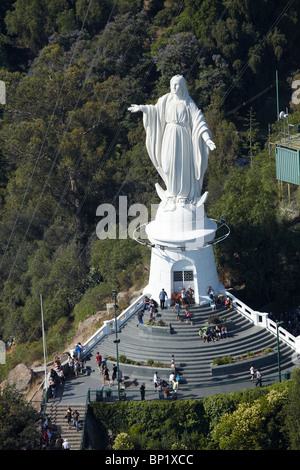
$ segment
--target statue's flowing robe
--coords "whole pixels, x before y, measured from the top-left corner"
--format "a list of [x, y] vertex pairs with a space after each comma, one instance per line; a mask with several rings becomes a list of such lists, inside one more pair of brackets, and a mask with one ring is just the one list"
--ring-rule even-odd
[[146, 133], [146, 148], [152, 162], [166, 185], [165, 197], [174, 197], [196, 202], [200, 199], [201, 195], [204, 174], [207, 168], [209, 152], [209, 148], [203, 139], [203, 133], [206, 132], [211, 135], [203, 114], [189, 96], [186, 100], [175, 100], [169, 92], [160, 98], [155, 105], [143, 105], [143, 122]]

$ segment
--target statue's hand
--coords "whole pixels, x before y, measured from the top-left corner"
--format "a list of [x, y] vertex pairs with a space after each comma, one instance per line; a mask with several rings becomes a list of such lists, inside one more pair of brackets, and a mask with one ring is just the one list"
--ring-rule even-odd
[[216, 148], [216, 146], [214, 142], [210, 139], [206, 141], [206, 143], [210, 149], [211, 150], [217, 149]]
[[128, 111], [135, 113], [136, 112], [142, 111], [141, 107], [140, 105], [132, 104], [128, 109]]

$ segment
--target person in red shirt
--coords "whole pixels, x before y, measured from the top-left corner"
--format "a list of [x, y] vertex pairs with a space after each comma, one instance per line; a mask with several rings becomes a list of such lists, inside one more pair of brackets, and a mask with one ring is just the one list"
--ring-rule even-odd
[[99, 370], [101, 372], [102, 357], [99, 352], [97, 352], [96, 359]]

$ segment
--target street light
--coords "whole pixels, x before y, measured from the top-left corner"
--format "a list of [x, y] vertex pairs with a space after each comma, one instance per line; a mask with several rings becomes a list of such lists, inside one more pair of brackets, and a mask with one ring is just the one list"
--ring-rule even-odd
[[117, 299], [117, 291], [113, 289], [112, 293], [114, 297], [114, 301], [115, 321], [115, 332], [116, 338], [114, 341], [115, 345], [116, 343], [116, 347], [117, 367], [117, 376], [118, 396], [118, 400], [120, 400], [120, 392], [119, 373], [119, 364], [118, 349], [118, 345], [120, 341], [120, 339], [118, 339], [118, 335], [117, 318], [117, 313], [116, 315], [117, 307], [116, 301]]
[[276, 321], [276, 325], [277, 341], [277, 350], [278, 366], [278, 370], [279, 382], [281, 382], [281, 375], [280, 358], [280, 354], [279, 337], [279, 331], [278, 327], [280, 326], [280, 321], [279, 323], [277, 319]]

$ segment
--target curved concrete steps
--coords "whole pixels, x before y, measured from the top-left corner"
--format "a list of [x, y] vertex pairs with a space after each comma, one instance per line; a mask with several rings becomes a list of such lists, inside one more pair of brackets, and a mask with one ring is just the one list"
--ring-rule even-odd
[[[223, 380], [248, 380], [250, 371], [238, 372], [229, 371], [224, 375], [212, 376], [211, 367], [214, 358], [228, 356], [237, 357], [250, 351], [259, 352], [267, 348], [272, 348], [275, 352], [277, 348], [276, 337], [263, 328], [254, 325], [243, 316], [234, 310], [229, 311], [223, 308], [214, 312], [208, 307], [193, 306], [191, 309], [193, 325], [188, 324], [184, 321], [178, 322], [172, 309], [165, 310], [156, 314], [156, 320], [163, 319], [166, 323], [171, 324], [175, 334], [169, 334], [168, 330], [163, 334], [158, 334], [146, 335], [141, 332], [141, 328], [137, 326], [137, 316], [131, 318], [125, 325], [118, 334], [120, 341], [118, 348], [119, 356], [124, 355], [131, 360], [145, 362], [149, 359], [170, 365], [172, 353], [176, 359], [176, 367], [182, 378], [182, 382], [188, 386], [194, 386], [205, 383], [217, 383]], [[204, 343], [198, 335], [199, 329], [204, 326], [212, 313], [216, 313], [221, 317], [226, 317], [226, 325], [228, 329], [228, 337], [214, 342]], [[95, 356], [98, 349], [103, 356], [116, 357], [115, 335], [111, 334], [102, 341], [93, 351], [91, 355], [92, 366], [96, 367]], [[293, 367], [291, 359], [293, 350], [284, 344], [280, 342], [281, 369], [286, 370]], [[264, 368], [264, 375], [277, 375], [277, 358], [274, 354], [274, 360]], [[149, 319], [149, 314], [145, 311], [144, 320]]]

